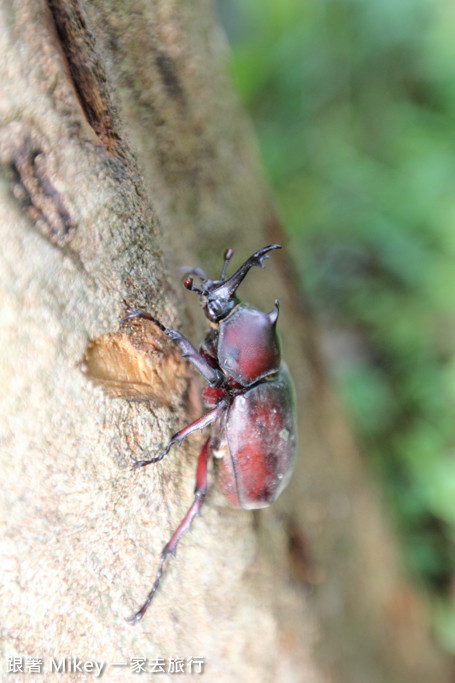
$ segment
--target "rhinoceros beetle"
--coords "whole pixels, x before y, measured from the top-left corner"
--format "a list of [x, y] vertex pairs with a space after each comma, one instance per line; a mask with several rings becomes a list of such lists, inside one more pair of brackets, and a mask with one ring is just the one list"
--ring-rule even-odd
[[[207, 489], [207, 467], [210, 454], [219, 459], [218, 486], [232, 505], [246, 509], [256, 509], [269, 506], [287, 485], [292, 473], [296, 448], [296, 435], [293, 385], [285, 363], [281, 359], [280, 344], [276, 329], [279, 308], [277, 300], [271, 313], [263, 313], [240, 301], [236, 295], [237, 289], [252, 266], [262, 267], [270, 251], [281, 248], [277, 243], [255, 252], [230, 278], [225, 279], [226, 268], [234, 252], [231, 248], [225, 251], [223, 269], [219, 280], [210, 280], [200, 268], [184, 269], [188, 276], [183, 286], [199, 295], [201, 307], [209, 321], [210, 329], [198, 351], [180, 332], [166, 327], [156, 318], [140, 309], [128, 307], [120, 325], [133, 318], [141, 318], [151, 321], [172, 341], [179, 345], [183, 353], [209, 384], [203, 390], [204, 402], [210, 411], [172, 436], [166, 447], [159, 455], [148, 460], [135, 461], [132, 467], [137, 468], [161, 461], [175, 443], [179, 444], [191, 433], [212, 425], [211, 435], [204, 442], [198, 459], [194, 500], [180, 524], [162, 551], [155, 581], [142, 607], [127, 621], [133, 625], [143, 617], [158, 587], [167, 555], [176, 553], [178, 542], [190, 528], [194, 517], [199, 514]], [[197, 287], [194, 283], [194, 275], [201, 281]]]

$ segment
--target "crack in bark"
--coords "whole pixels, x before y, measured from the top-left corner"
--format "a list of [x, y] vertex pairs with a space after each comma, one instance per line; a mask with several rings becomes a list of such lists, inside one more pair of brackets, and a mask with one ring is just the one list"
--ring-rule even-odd
[[47, 0], [61, 48], [68, 68], [69, 76], [72, 82], [82, 109], [89, 124], [92, 128], [106, 151], [117, 156], [125, 157], [121, 137], [118, 130], [117, 115], [109, 94], [105, 69], [101, 58], [97, 51], [95, 38], [88, 28], [87, 21], [79, 0]]
[[56, 175], [52, 167], [45, 143], [41, 144], [37, 132], [16, 123], [5, 128], [0, 136], [0, 159], [2, 164], [7, 166], [11, 169], [13, 176], [12, 194], [22, 207], [26, 209], [39, 231], [53, 243], [61, 247], [67, 244], [76, 225], [67, 206], [68, 200], [55, 186]]
[[167, 92], [170, 97], [178, 101], [182, 106], [186, 106], [186, 100], [184, 90], [180, 80], [178, 71], [174, 62], [169, 55], [162, 51], [156, 51], [155, 62], [157, 68]]

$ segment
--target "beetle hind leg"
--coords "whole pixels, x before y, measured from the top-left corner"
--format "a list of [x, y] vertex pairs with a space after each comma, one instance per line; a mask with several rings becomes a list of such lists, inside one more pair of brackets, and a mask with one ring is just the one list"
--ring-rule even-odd
[[168, 554], [176, 555], [177, 546], [180, 540], [191, 527], [193, 520], [199, 513], [205, 497], [207, 489], [207, 468], [210, 451], [211, 440], [209, 436], [203, 445], [198, 459], [195, 490], [193, 503], [190, 507], [169, 541], [163, 548], [154, 582], [145, 602], [137, 612], [126, 620], [129, 624], [134, 624], [141, 620], [149, 606], [159, 585], [163, 571], [164, 563]]

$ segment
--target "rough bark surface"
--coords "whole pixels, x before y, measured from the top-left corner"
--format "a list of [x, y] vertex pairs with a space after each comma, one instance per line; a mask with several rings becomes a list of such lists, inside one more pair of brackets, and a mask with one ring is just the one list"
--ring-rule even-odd
[[[207, 2], [76, 0], [2, 0], [0, 20], [0, 264], [2, 409], [0, 415], [3, 536], [1, 542], [1, 611], [3, 656], [42, 656], [47, 673], [50, 658], [76, 657], [107, 662], [106, 680], [137, 680], [129, 669], [111, 666], [135, 658], [204, 657], [208, 681], [448, 681], [446, 663], [435, 651], [426, 632], [419, 601], [401, 579], [391, 541], [350, 437], [325, 387], [311, 326], [298, 308], [282, 254], [248, 282], [248, 298], [264, 309], [280, 297], [286, 353], [298, 387], [302, 458], [292, 485], [277, 507], [254, 515], [228, 508], [212, 484], [202, 515], [169, 564], [159, 593], [144, 620], [133, 628], [122, 620], [140, 605], [151, 585], [161, 548], [191, 502], [199, 436], [171, 452], [163, 463], [140, 473], [129, 470], [130, 454], [155, 453], [176, 429], [198, 415], [201, 408], [193, 374], [171, 346], [146, 324], [119, 333], [124, 298], [152, 309], [168, 324], [181, 328], [181, 299], [174, 264], [193, 263], [217, 273], [224, 248], [235, 245], [239, 259], [281, 235], [258, 169], [253, 141], [224, 75], [222, 38]], [[153, 398], [144, 402], [125, 400], [127, 382], [136, 386], [129, 399], [138, 397], [145, 384], [153, 384]], [[110, 393], [90, 382], [80, 369], [85, 367]], [[91, 675], [73, 674], [69, 680], [89, 680]]]

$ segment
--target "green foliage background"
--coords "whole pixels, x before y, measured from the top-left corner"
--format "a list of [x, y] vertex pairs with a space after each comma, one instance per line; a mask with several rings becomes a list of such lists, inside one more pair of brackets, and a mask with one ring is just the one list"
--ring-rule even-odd
[[451, 0], [220, 0], [219, 9], [232, 45], [232, 73], [241, 96], [255, 122], [262, 153], [304, 289], [326, 330], [330, 330], [335, 351], [334, 376], [370, 465], [383, 484], [385, 501], [402, 542], [404, 562], [409, 572], [432, 596], [435, 631], [442, 645], [455, 653], [455, 457], [454, 450], [455, 352], [455, 6]]

